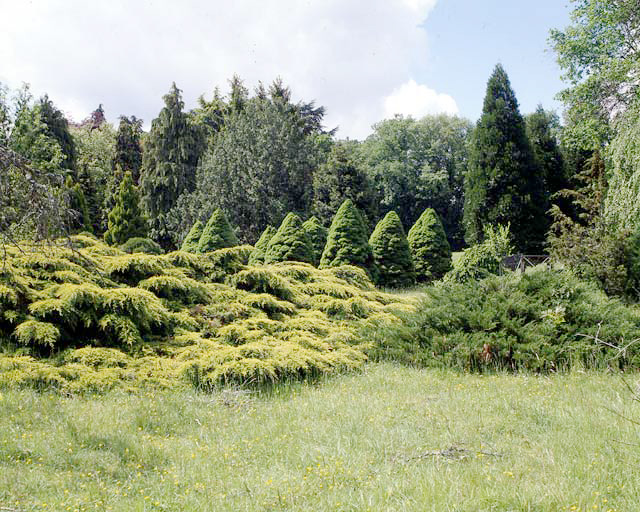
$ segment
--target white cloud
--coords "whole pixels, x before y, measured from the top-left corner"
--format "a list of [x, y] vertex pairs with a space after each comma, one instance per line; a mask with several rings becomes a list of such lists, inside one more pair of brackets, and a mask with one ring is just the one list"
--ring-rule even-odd
[[421, 25], [437, 0], [237, 0], [233, 2], [217, 2], [209, 0], [95, 0], [36, 0], [30, 1], [0, 0], [3, 24], [0, 34], [0, 80], [16, 88], [22, 81], [30, 82], [36, 95], [47, 92], [54, 101], [76, 119], [82, 119], [101, 102], [112, 121], [120, 114], [141, 116], [147, 123], [156, 116], [172, 81], [183, 89], [187, 106], [192, 107], [200, 93], [210, 94], [217, 84], [226, 92], [228, 79], [237, 72], [251, 88], [260, 80], [268, 82], [279, 76], [291, 87], [296, 99], [314, 100], [327, 108], [326, 123], [328, 127], [340, 126], [339, 136], [359, 138], [368, 135], [370, 126], [385, 114], [383, 100], [388, 93], [415, 74], [415, 65], [424, 66], [427, 53], [426, 32]]
[[390, 117], [397, 114], [419, 118], [425, 115], [441, 113], [458, 114], [458, 108], [454, 99], [449, 95], [442, 93], [438, 93], [425, 85], [419, 84], [412, 79], [397, 88], [388, 96], [384, 100], [385, 117]]

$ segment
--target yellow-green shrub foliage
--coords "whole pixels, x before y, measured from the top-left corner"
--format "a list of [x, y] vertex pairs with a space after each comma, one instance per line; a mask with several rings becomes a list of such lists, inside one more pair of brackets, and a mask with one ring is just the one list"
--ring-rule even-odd
[[406, 236], [400, 218], [395, 212], [391, 211], [378, 223], [371, 236], [369, 242], [373, 252], [375, 265], [377, 270], [376, 283], [381, 286], [392, 287], [406, 287], [415, 283], [415, 272]]
[[394, 320], [396, 312], [410, 310], [414, 301], [375, 291], [366, 273], [360, 268], [344, 266], [320, 270], [307, 263], [283, 263], [246, 267], [252, 246], [241, 246], [200, 254], [177, 251], [165, 255], [127, 254], [83, 234], [74, 238], [75, 251], [61, 246], [38, 248], [25, 254], [10, 248], [5, 266], [0, 272], [0, 386], [53, 388], [68, 392], [100, 392], [116, 388], [127, 390], [191, 385], [209, 388], [225, 383], [258, 384], [288, 378], [305, 378], [357, 368], [364, 363], [368, 342], [359, 338], [359, 330], [374, 317], [381, 325]]
[[249, 264], [252, 265], [264, 263], [265, 255], [268, 246], [270, 241], [276, 233], [277, 229], [269, 225], [265, 229], [256, 243], [254, 248], [249, 259]]

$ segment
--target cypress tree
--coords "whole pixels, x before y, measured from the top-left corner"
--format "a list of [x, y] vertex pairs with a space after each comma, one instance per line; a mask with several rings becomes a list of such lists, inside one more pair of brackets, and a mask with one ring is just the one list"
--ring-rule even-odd
[[105, 233], [104, 238], [107, 243], [111, 245], [120, 245], [126, 242], [130, 238], [136, 237], [143, 238], [147, 237], [147, 223], [140, 207], [140, 199], [138, 188], [134, 185], [132, 177], [130, 172], [126, 172], [120, 186], [114, 207], [108, 215], [108, 229]]
[[264, 262], [267, 264], [285, 261], [296, 261], [308, 263], [313, 263], [314, 257], [314, 252], [313, 247], [305, 232], [300, 217], [293, 213], [288, 213], [277, 231], [270, 241], [265, 252]]
[[377, 224], [369, 240], [373, 254], [377, 272], [376, 284], [389, 287], [407, 287], [415, 282], [415, 272], [406, 236], [400, 219], [395, 211], [391, 211]]
[[198, 252], [199, 241], [201, 237], [204, 227], [203, 223], [201, 221], [197, 220], [193, 225], [184, 240], [182, 244], [181, 249], [183, 251], [194, 253]]
[[308, 238], [312, 245], [314, 252], [314, 265], [318, 266], [325, 246], [326, 244], [328, 231], [321, 223], [317, 217], [313, 216], [302, 224], [302, 226], [305, 231]]
[[325, 247], [321, 258], [320, 269], [342, 265], [353, 265], [361, 267], [368, 271], [371, 275], [375, 275], [375, 269], [372, 251], [369, 245], [366, 225], [362, 215], [351, 200], [347, 199], [342, 203], [335, 216], [330, 227]]
[[423, 213], [408, 233], [408, 242], [415, 267], [417, 280], [423, 282], [439, 279], [451, 269], [451, 250], [441, 221], [435, 210], [428, 208]]
[[517, 250], [525, 252], [541, 252], [547, 225], [545, 219], [546, 203], [544, 195], [543, 176], [535, 160], [525, 129], [525, 123], [519, 112], [516, 98], [504, 69], [498, 64], [488, 82], [483, 111], [472, 136], [468, 171], [465, 177], [465, 204], [464, 211], [465, 239], [470, 245], [482, 241], [485, 225], [510, 224]]
[[139, 184], [140, 172], [142, 165], [142, 149], [141, 145], [142, 125], [142, 119], [139, 119], [134, 116], [128, 117], [121, 115], [116, 137], [115, 154], [113, 161], [113, 168], [127, 169], [131, 171], [134, 183]]
[[174, 83], [169, 93], [164, 96], [165, 105], [157, 118], [153, 120], [150, 132], [145, 142], [145, 150], [143, 156], [143, 169], [140, 181], [145, 208], [149, 216], [151, 237], [165, 249], [173, 246], [174, 231], [168, 225], [168, 213], [175, 205], [178, 198], [182, 193], [192, 191], [195, 187], [196, 166], [203, 148], [202, 132], [190, 124], [187, 114], [183, 110], [184, 104], [181, 98], [181, 93]]
[[92, 232], [93, 230], [88, 205], [82, 188], [79, 183], [74, 183], [70, 175], [68, 176], [65, 183], [69, 196], [69, 208], [74, 212], [71, 221], [71, 229], [74, 231], [83, 231]]
[[278, 230], [269, 224], [265, 229], [256, 243], [252, 252], [249, 258], [249, 264], [251, 265], [260, 264], [264, 263], [265, 258], [265, 254], [270, 241]]
[[202, 253], [224, 248], [238, 245], [238, 241], [235, 234], [222, 210], [218, 208], [212, 214], [203, 231], [198, 244], [198, 252]]

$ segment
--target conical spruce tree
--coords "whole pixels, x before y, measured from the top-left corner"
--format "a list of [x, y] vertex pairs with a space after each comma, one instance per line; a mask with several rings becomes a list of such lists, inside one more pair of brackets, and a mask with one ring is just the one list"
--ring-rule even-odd
[[151, 129], [144, 145], [143, 166], [140, 182], [144, 206], [149, 216], [150, 236], [165, 249], [172, 247], [174, 243], [174, 233], [169, 224], [168, 213], [175, 205], [181, 193], [193, 191], [196, 183], [196, 167], [200, 156], [205, 147], [201, 131], [191, 123], [188, 116], [183, 110], [184, 104], [181, 97], [181, 92], [174, 83], [168, 94], [164, 96], [165, 105], [158, 117], [152, 121]]
[[391, 211], [378, 223], [369, 240], [372, 251], [377, 272], [376, 283], [380, 286], [400, 288], [409, 286], [415, 283], [415, 272], [406, 236], [400, 219], [396, 212]]
[[435, 210], [428, 208], [422, 214], [410, 230], [407, 237], [416, 273], [416, 277], [419, 282], [426, 282], [439, 279], [451, 269], [451, 250], [441, 221]]
[[256, 243], [252, 252], [249, 258], [249, 264], [251, 265], [260, 264], [264, 263], [265, 258], [265, 254], [270, 241], [278, 230], [269, 224], [265, 229]]
[[198, 251], [199, 241], [202, 235], [204, 227], [203, 223], [201, 221], [197, 220], [193, 225], [184, 240], [181, 246], [181, 250], [186, 252], [197, 253]]
[[470, 245], [482, 241], [485, 225], [505, 225], [510, 224], [517, 250], [524, 252], [541, 252], [547, 227], [546, 204], [542, 171], [537, 164], [526, 133], [524, 121], [518, 109], [518, 104], [506, 73], [501, 65], [497, 65], [488, 82], [483, 111], [471, 138], [468, 172], [465, 176], [465, 196], [464, 215], [465, 239]]
[[130, 172], [126, 172], [119, 188], [114, 207], [108, 215], [108, 228], [104, 235], [105, 241], [111, 245], [120, 245], [125, 243], [129, 238], [138, 237], [143, 238], [147, 236], [148, 229], [146, 220], [140, 207], [140, 196], [137, 188], [133, 182], [132, 176]]
[[302, 224], [302, 226], [306, 233], [312, 245], [314, 252], [314, 265], [318, 267], [323, 250], [326, 244], [328, 231], [321, 223], [317, 217], [313, 216]]
[[224, 248], [238, 245], [238, 240], [223, 211], [218, 208], [212, 214], [203, 231], [198, 244], [198, 252], [202, 253]]
[[365, 269], [371, 276], [375, 276], [375, 268], [372, 251], [369, 245], [367, 229], [362, 215], [351, 200], [347, 199], [342, 204], [334, 217], [328, 233], [327, 241], [321, 259], [320, 268], [327, 268], [342, 265], [354, 265]]
[[271, 239], [266, 250], [264, 260], [265, 264], [287, 261], [297, 261], [313, 264], [314, 256], [313, 246], [307, 236], [299, 216], [293, 213], [288, 213], [278, 230]]

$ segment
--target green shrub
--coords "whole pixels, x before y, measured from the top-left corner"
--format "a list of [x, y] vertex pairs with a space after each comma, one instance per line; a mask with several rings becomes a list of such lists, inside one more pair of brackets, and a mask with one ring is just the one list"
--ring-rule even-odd
[[221, 209], [216, 209], [211, 216], [209, 220], [204, 228], [198, 244], [198, 252], [203, 253], [209, 252], [224, 248], [231, 247], [238, 245], [238, 241], [224, 213]]
[[295, 261], [309, 263], [313, 264], [314, 258], [313, 248], [302, 225], [302, 222], [298, 215], [290, 212], [284, 219], [278, 230], [269, 242], [265, 254], [264, 260], [265, 264], [289, 261]]
[[159, 254], [163, 254], [163, 251], [159, 244], [150, 239], [146, 238], [135, 237], [129, 239], [123, 244], [119, 246], [119, 249], [129, 254], [134, 253]]
[[137, 187], [135, 186], [130, 172], [126, 172], [122, 181], [117, 195], [116, 196], [115, 204], [108, 216], [108, 229], [104, 236], [105, 241], [111, 245], [121, 245], [131, 238], [138, 237], [146, 237], [148, 230], [147, 222], [140, 207], [140, 198]]
[[406, 287], [412, 285], [415, 281], [415, 272], [408, 244], [401, 221], [397, 214], [391, 211], [378, 223], [369, 240], [369, 244], [372, 249], [377, 275], [376, 284], [388, 287]]
[[318, 267], [327, 239], [328, 231], [322, 224], [317, 217], [313, 216], [303, 223], [302, 226], [305, 231], [314, 251], [314, 259], [313, 264]]
[[486, 368], [498, 369], [546, 371], [566, 370], [573, 367], [590, 368], [615, 368], [636, 367], [640, 362], [640, 346], [633, 343], [640, 335], [640, 311], [608, 297], [593, 284], [581, 281], [568, 272], [540, 270], [528, 273], [492, 276], [480, 281], [471, 280], [465, 283], [447, 282], [430, 287], [415, 312], [405, 315], [403, 324], [371, 329], [366, 334], [377, 344], [370, 354], [375, 359], [393, 359], [412, 364], [431, 366], [445, 366], [474, 371]]
[[370, 275], [375, 276], [375, 269], [372, 251], [369, 245], [366, 224], [361, 214], [352, 201], [347, 199], [340, 207], [335, 215], [328, 233], [327, 242], [321, 258], [320, 268], [326, 268], [344, 265], [352, 265], [364, 268]]
[[454, 262], [452, 270], [444, 276], [447, 281], [463, 282], [475, 279], [481, 279], [491, 274], [500, 274], [503, 259], [511, 253], [513, 249], [511, 243], [509, 230], [508, 226], [498, 226], [497, 230], [491, 226], [487, 226], [485, 230], [485, 238], [483, 242], [470, 247], [464, 250], [461, 256]]
[[428, 208], [422, 214], [410, 230], [407, 237], [416, 273], [417, 280], [422, 283], [442, 278], [451, 268], [451, 250], [441, 221], [435, 210]]
[[265, 228], [265, 229], [256, 243], [252, 252], [249, 258], [249, 264], [252, 265], [260, 264], [264, 263], [265, 255], [268, 246], [271, 239], [276, 233], [277, 229], [270, 225]]
[[203, 223], [198, 219], [193, 225], [184, 240], [180, 249], [182, 251], [194, 253], [198, 252], [199, 241], [202, 235], [204, 227]]

